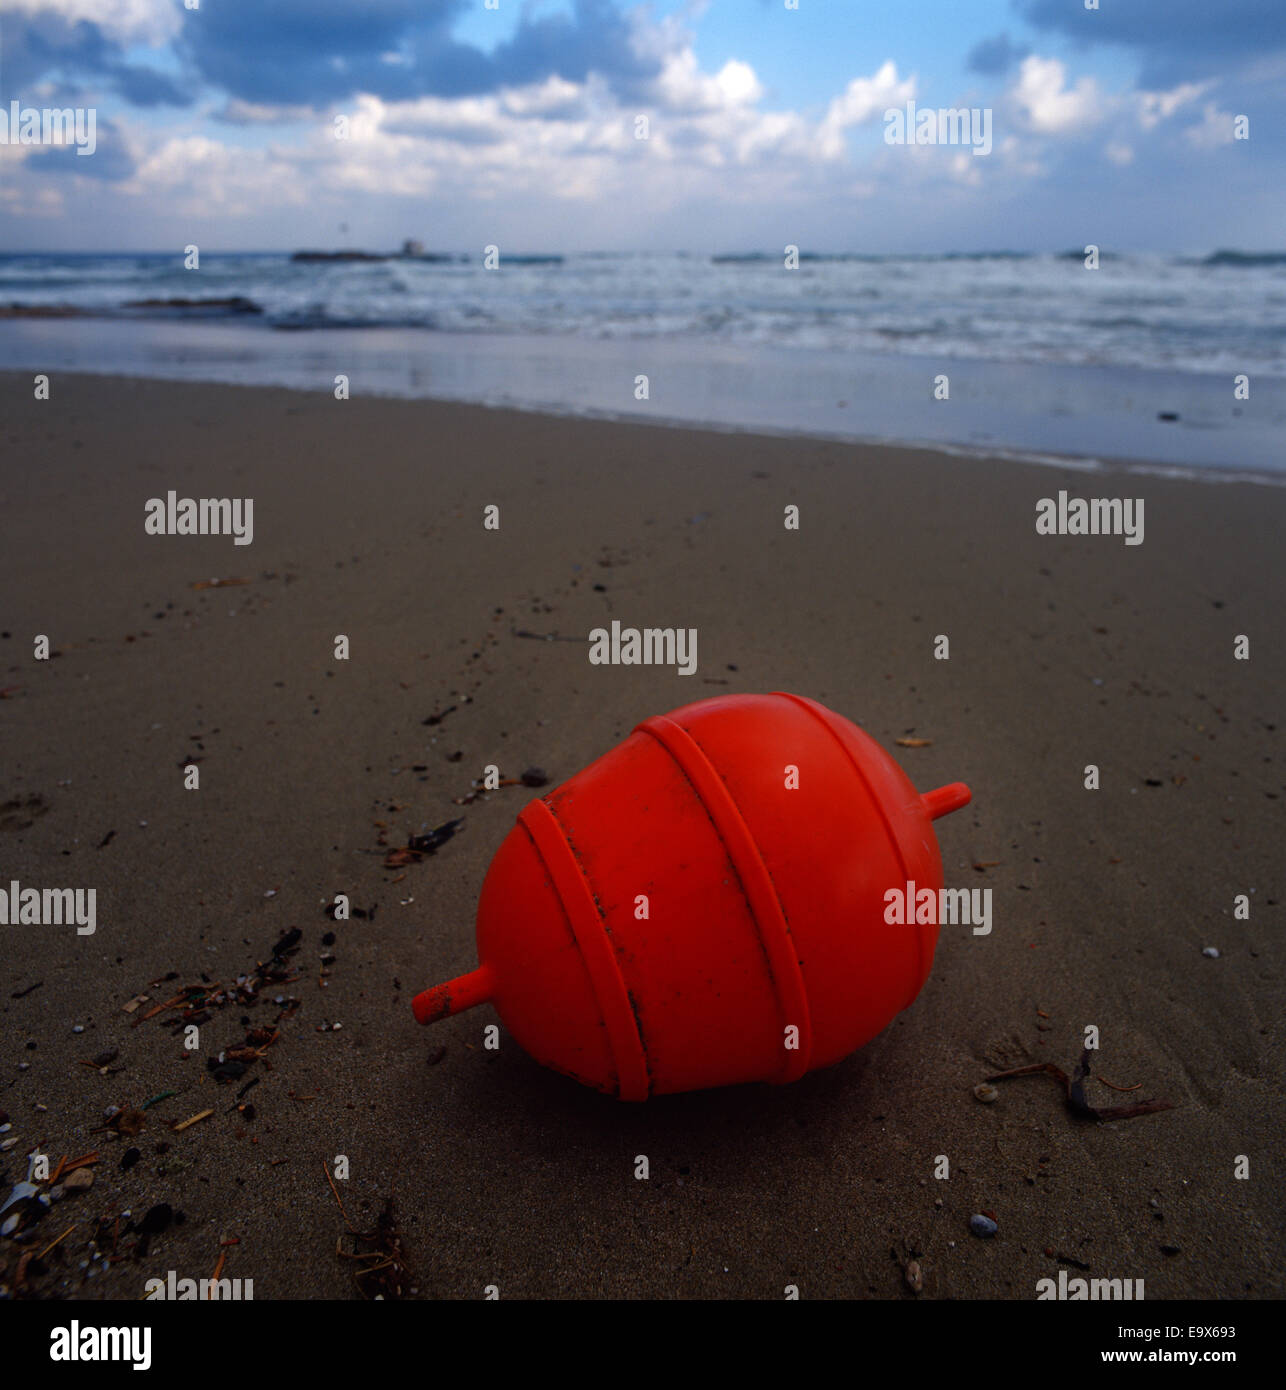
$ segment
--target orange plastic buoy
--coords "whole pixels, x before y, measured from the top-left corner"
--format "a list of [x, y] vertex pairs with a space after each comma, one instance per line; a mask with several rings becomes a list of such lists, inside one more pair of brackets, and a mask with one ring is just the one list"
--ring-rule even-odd
[[758, 1080], [783, 1083], [840, 1060], [875, 1036], [916, 997], [930, 971], [938, 926], [886, 924], [885, 891], [942, 887], [941, 863], [931, 821], [968, 803], [971, 791], [958, 782], [920, 796], [892, 758], [854, 724], [804, 696], [776, 694], [714, 697], [641, 722], [625, 741], [556, 789], [528, 804], [498, 851], [483, 885], [477, 916], [478, 969], [417, 995], [413, 1012], [428, 1024], [489, 1000], [520, 1046], [545, 1065], [623, 1100]]

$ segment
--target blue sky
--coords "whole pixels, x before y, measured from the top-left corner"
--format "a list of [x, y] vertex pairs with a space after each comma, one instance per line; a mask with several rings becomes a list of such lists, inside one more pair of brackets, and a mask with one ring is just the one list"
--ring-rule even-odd
[[[0, 248], [167, 249], [194, 241], [213, 250], [396, 245], [407, 235], [452, 251], [496, 243], [514, 251], [601, 249], [775, 250], [789, 242], [814, 250], [1064, 249], [1092, 242], [1127, 250], [1281, 249], [1286, 243], [1286, 2], [1268, 0], [1101, 0], [1097, 11], [1077, 0], [926, 0], [888, 6], [840, 0], [698, 0], [497, 0], [295, 0], [166, 0], [0, 0], [0, 106], [94, 108], [96, 152], [0, 144]], [[946, 143], [888, 144], [885, 113], [911, 100], [919, 107], [986, 110], [993, 135], [985, 153]], [[1250, 139], [1235, 139], [1236, 117], [1248, 117]]]

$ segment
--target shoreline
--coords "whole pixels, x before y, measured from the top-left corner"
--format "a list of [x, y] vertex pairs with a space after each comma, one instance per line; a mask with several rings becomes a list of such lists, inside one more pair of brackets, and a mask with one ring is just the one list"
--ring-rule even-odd
[[[1190, 470], [1278, 484], [1286, 478], [1279, 442], [1286, 417], [1286, 378], [1256, 378], [1252, 399], [1236, 404], [1227, 378], [1217, 375], [1130, 368], [828, 352], [809, 348], [746, 348], [677, 339], [587, 339], [561, 335], [440, 333], [422, 329], [330, 328], [291, 333], [247, 325], [235, 316], [217, 321], [29, 318], [0, 324], [0, 370], [52, 371], [137, 378], [300, 389], [330, 394], [342, 374], [352, 395], [460, 402], [580, 418], [956, 452], [972, 458], [1012, 457], [1060, 467], [1078, 461], [1151, 470]], [[945, 372], [950, 399], [935, 399], [934, 383]], [[635, 399], [644, 376], [648, 399]]]

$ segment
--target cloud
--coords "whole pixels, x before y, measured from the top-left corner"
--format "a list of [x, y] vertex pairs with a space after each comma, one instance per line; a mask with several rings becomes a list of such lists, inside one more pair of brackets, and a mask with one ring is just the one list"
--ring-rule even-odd
[[23, 162], [23, 169], [28, 173], [79, 177], [115, 183], [127, 180], [135, 171], [136, 163], [123, 131], [119, 125], [96, 116], [94, 126], [95, 141], [92, 155], [81, 155], [74, 145], [31, 147], [31, 152]]
[[1214, 102], [1204, 104], [1202, 121], [1188, 128], [1184, 133], [1185, 137], [1194, 148], [1206, 150], [1233, 143], [1235, 139], [1234, 128], [1234, 113], [1219, 110]]
[[222, 107], [213, 113], [213, 118], [224, 123], [240, 126], [281, 125], [317, 118], [311, 107], [255, 104], [231, 97]]
[[846, 132], [850, 129], [883, 116], [884, 111], [892, 107], [903, 106], [917, 94], [916, 77], [899, 80], [896, 64], [889, 59], [870, 77], [861, 77], [851, 80], [841, 95], [832, 100], [819, 131], [820, 148], [825, 157], [838, 158], [844, 153]]
[[1082, 77], [1073, 88], [1065, 88], [1066, 70], [1061, 61], [1032, 55], [1022, 61], [1017, 81], [1010, 94], [1023, 113], [1030, 129], [1036, 133], [1059, 134], [1087, 128], [1097, 123], [1105, 113], [1105, 101], [1092, 77]]
[[967, 58], [967, 65], [970, 70], [986, 75], [1003, 75], [1017, 62], [1026, 57], [1031, 52], [1030, 47], [1013, 45], [1007, 34], [1003, 33], [981, 41], [974, 46]]
[[111, 43], [140, 44], [155, 47], [173, 38], [180, 28], [180, 10], [173, 0], [97, 0], [6, 0], [4, 8], [8, 13], [21, 15], [30, 20], [41, 18], [62, 22], [67, 29], [81, 22], [91, 22]]
[[1139, 118], [1141, 126], [1146, 130], [1151, 130], [1164, 120], [1168, 119], [1183, 106], [1201, 96], [1214, 84], [1210, 82], [1181, 84], [1168, 91], [1139, 93]]
[[1021, 14], [1034, 28], [1061, 33], [1083, 44], [1110, 44], [1136, 49], [1141, 59], [1140, 86], [1161, 87], [1228, 68], [1229, 64], [1258, 59], [1264, 52], [1286, 50], [1286, 6], [1279, 0], [1130, 0], [1126, 3], [1108, 0], [1096, 12], [1064, 0], [1021, 0]]
[[684, 113], [713, 112], [736, 106], [752, 104], [761, 99], [764, 91], [752, 67], [737, 60], [729, 60], [716, 75], [701, 74], [694, 50], [686, 47], [670, 55], [648, 93], [663, 110]]
[[389, 101], [412, 100], [423, 96], [468, 97], [543, 82], [552, 77], [578, 83], [597, 73], [622, 92], [636, 90], [656, 77], [662, 64], [635, 43], [639, 20], [624, 15], [611, 0], [573, 0], [570, 12], [544, 16], [525, 10], [514, 33], [489, 52], [453, 38], [455, 22], [472, 7], [468, 0], [255, 0], [222, 0], [186, 15], [179, 48], [203, 80], [252, 105], [310, 105], [320, 110], [363, 94]]
[[[175, 13], [167, 8], [162, 15], [148, 0], [121, 0], [120, 11], [100, 22], [81, 17], [82, 0], [7, 0], [16, 6], [17, 19], [6, 18], [3, 36], [3, 79], [9, 95], [22, 94], [44, 78], [55, 77], [65, 81], [88, 78], [101, 81], [134, 106], [147, 107], [162, 105], [187, 106], [194, 100], [193, 92], [154, 68], [126, 59], [126, 45], [150, 43], [159, 46], [171, 31], [165, 21]], [[94, 6], [110, 12], [111, 6]]]

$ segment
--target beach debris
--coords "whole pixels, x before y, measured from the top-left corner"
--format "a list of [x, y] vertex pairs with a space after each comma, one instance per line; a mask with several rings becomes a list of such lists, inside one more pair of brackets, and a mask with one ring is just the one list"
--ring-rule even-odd
[[510, 634], [513, 638], [546, 641], [559, 641], [583, 643], [587, 641], [588, 637], [568, 635], [562, 635], [558, 633], [542, 634], [523, 629], [511, 629]]
[[894, 740], [896, 745], [900, 747], [915, 749], [932, 746], [933, 740], [913, 737], [901, 737]]
[[981, 1213], [975, 1213], [970, 1216], [969, 1223], [969, 1229], [973, 1235], [985, 1239], [994, 1237], [998, 1231], [998, 1223], [988, 1215]]
[[57, 1237], [42, 1249], [34, 1258], [38, 1260], [42, 1259], [47, 1255], [74, 1229], [78, 1223], [73, 1222]]
[[972, 864], [973, 871], [984, 873], [990, 868], [1001, 866], [1002, 861], [977, 861]]
[[171, 1126], [173, 1132], [178, 1133], [207, 1118], [215, 1113], [211, 1107], [196, 1114], [181, 1122], [176, 1123]]
[[129, 1147], [122, 1156], [120, 1163], [121, 1170], [127, 1171], [140, 1161], [141, 1155], [141, 1151], [136, 1147]]
[[1097, 1107], [1089, 1105], [1084, 1092], [1084, 1082], [1090, 1075], [1090, 1051], [1085, 1049], [1073, 1074], [1069, 1076], [1053, 1063], [1035, 1063], [995, 1074], [986, 1078], [989, 1083], [1046, 1072], [1063, 1086], [1067, 1108], [1077, 1116], [1106, 1122], [1160, 1112], [1174, 1108], [1170, 1101], [1159, 1099], [1112, 1107]]
[[1204, 957], [1212, 959], [1218, 959], [1221, 954], [1217, 947], [1209, 946], [1203, 949], [1202, 953]]
[[145, 1127], [146, 1118], [142, 1111], [132, 1108], [126, 1108], [117, 1111], [108, 1118], [107, 1126], [126, 1137], [134, 1137]]
[[145, 1003], [149, 1001], [150, 996], [146, 994], [139, 994], [130, 1000], [122, 1007], [122, 1011], [129, 1014], [132, 1014]]
[[444, 710], [435, 713], [426, 718], [421, 721], [422, 725], [427, 726], [438, 726], [446, 717], [457, 709], [457, 705], [451, 705]]
[[464, 822], [462, 817], [445, 822], [421, 835], [410, 835], [405, 848], [390, 850], [383, 860], [384, 868], [398, 868], [417, 863], [425, 856], [433, 854], [453, 837]]
[[521, 786], [536, 788], [547, 785], [549, 778], [544, 769], [539, 767], [528, 767], [517, 777], [509, 777], [500, 779], [494, 788], [486, 786], [482, 779], [474, 779], [470, 785], [470, 791], [462, 796], [453, 798], [453, 804], [462, 806], [471, 804], [489, 792], [502, 788]]
[[399, 1298], [412, 1274], [404, 1256], [402, 1238], [397, 1225], [394, 1197], [390, 1196], [386, 1199], [374, 1229], [367, 1232], [349, 1232], [350, 1248], [345, 1250], [343, 1237], [337, 1243], [336, 1254], [354, 1262], [354, 1281], [365, 1298], [385, 1301]]
[[97, 1151], [92, 1151], [76, 1159], [70, 1161], [64, 1154], [48, 1180], [51, 1185], [56, 1184], [69, 1173], [87, 1168], [99, 1161], [99, 1155]]
[[448, 1049], [444, 1046], [439, 1046], [431, 1051], [426, 1058], [427, 1065], [434, 1066], [440, 1063], [445, 1057]]
[[250, 584], [249, 578], [235, 577], [221, 578], [215, 577], [207, 580], [193, 582], [190, 587], [195, 590], [213, 589]]
[[98, 849], [105, 847], [113, 840], [117, 833], [115, 829], [111, 829], [105, 834], [103, 838], [96, 847]]
[[973, 1094], [976, 1100], [984, 1104], [994, 1103], [999, 1098], [999, 1092], [995, 1087], [984, 1082], [977, 1085], [973, 1088]]
[[8, 1198], [0, 1208], [0, 1214], [6, 1211], [17, 1203], [24, 1202], [30, 1197], [34, 1196], [38, 1190], [36, 1185], [29, 1182], [24, 1181], [15, 1184]]
[[12, 992], [10, 998], [16, 1000], [21, 999], [27, 996], [43, 986], [43, 980], [34, 983], [22, 989]]

